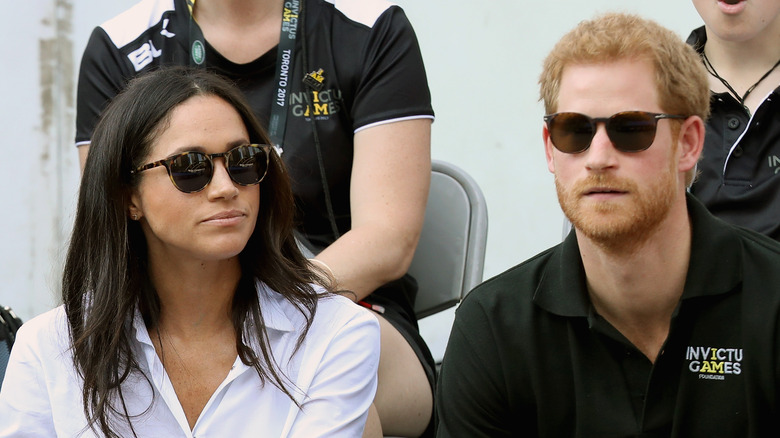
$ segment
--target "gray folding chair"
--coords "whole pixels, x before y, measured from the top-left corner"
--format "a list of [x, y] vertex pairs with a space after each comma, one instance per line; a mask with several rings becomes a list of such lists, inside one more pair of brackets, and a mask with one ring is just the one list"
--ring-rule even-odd
[[419, 290], [415, 305], [416, 316], [420, 319], [454, 306], [460, 302], [471, 289], [482, 281], [488, 225], [487, 209], [484, 196], [475, 180], [463, 170], [452, 164], [433, 159], [430, 190], [422, 233], [409, 272], [418, 282]]

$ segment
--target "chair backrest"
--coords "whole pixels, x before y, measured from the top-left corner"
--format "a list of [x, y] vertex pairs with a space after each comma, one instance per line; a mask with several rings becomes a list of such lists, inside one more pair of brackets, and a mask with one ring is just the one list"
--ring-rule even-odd
[[452, 164], [433, 159], [430, 189], [422, 232], [409, 272], [418, 282], [419, 290], [415, 305], [415, 311], [418, 318], [422, 318], [456, 305], [471, 289], [482, 281], [488, 225], [487, 209], [484, 196], [475, 180], [463, 170]]

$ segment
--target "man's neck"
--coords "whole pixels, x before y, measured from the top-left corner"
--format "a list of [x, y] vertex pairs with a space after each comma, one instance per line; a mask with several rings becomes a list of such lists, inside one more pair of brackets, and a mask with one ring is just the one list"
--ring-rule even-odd
[[214, 49], [227, 59], [238, 64], [244, 64], [255, 60], [275, 47], [279, 42], [279, 37], [281, 26], [283, 4], [282, 0], [196, 0], [194, 16], [203, 32], [204, 37]]
[[608, 321], [652, 361], [656, 358], [668, 334], [672, 314], [683, 292], [690, 257], [691, 239], [691, 230], [685, 203], [674, 208], [656, 230], [646, 237], [642, 243], [625, 248], [607, 248], [578, 233], [578, 239], [591, 300], [597, 312]]
[[224, 22], [232, 26], [254, 25], [272, 15], [276, 19], [281, 16], [282, 0], [196, 0], [195, 5], [195, 17], [199, 23], [202, 21], [208, 22], [215, 21]]

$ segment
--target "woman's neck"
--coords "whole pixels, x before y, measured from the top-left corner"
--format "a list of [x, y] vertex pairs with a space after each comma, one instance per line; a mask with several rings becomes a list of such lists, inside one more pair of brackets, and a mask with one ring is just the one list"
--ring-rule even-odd
[[194, 262], [169, 261], [162, 263], [150, 263], [149, 275], [160, 301], [161, 312], [160, 323], [170, 332], [178, 332], [182, 333], [209, 328], [222, 327], [230, 322], [233, 297], [241, 276], [241, 271], [238, 258], [234, 257], [228, 260], [208, 263]]

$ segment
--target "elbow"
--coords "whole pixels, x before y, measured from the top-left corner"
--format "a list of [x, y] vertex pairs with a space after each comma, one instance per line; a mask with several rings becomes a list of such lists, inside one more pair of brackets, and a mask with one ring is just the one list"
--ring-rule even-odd
[[387, 273], [390, 281], [400, 278], [407, 273], [411, 265], [419, 239], [419, 233], [413, 236], [407, 236], [398, 238], [397, 241], [396, 252], [393, 263], [389, 264]]

